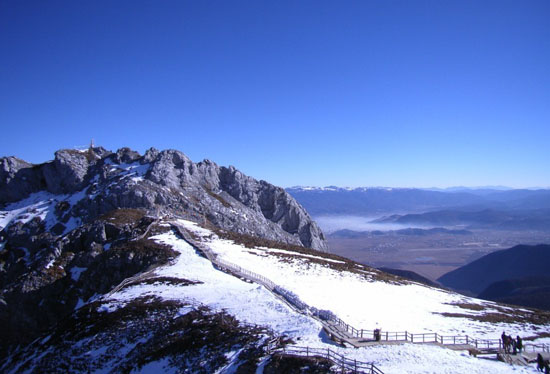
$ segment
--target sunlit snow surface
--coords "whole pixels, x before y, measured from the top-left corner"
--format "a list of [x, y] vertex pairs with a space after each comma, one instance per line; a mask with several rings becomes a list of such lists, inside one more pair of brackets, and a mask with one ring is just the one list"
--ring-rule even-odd
[[[55, 207], [59, 202], [66, 201], [71, 207], [86, 196], [85, 191], [80, 191], [74, 194], [56, 195], [45, 191], [41, 191], [30, 195], [26, 198], [17, 202], [9, 204], [0, 212], [0, 230], [12, 223], [20, 222], [25, 224], [35, 218], [40, 218], [45, 224], [46, 229], [50, 230], [55, 224], [59, 222], [55, 214]], [[66, 228], [65, 233], [70, 231], [81, 224], [80, 219], [72, 217], [65, 225]]]
[[493, 303], [418, 284], [397, 285], [379, 281], [370, 281], [361, 275], [337, 270], [303, 259], [299, 256], [289, 261], [288, 257], [283, 260], [275, 256], [265, 256], [274, 251], [270, 249], [249, 249], [225, 240], [218, 239], [209, 231], [201, 228], [190, 222], [184, 222], [187, 228], [202, 236], [213, 252], [223, 259], [260, 274], [296, 294], [306, 303], [319, 309], [329, 309], [339, 317], [356, 328], [373, 329], [378, 326], [386, 331], [406, 331], [415, 333], [436, 332], [442, 335], [467, 335], [480, 339], [498, 339], [503, 330], [508, 334], [525, 336], [534, 335], [535, 329], [529, 325], [515, 325], [483, 323], [462, 318], [445, 317], [437, 313], [481, 314], [488, 312], [463, 309], [449, 304], [454, 303], [482, 304], [490, 308]]
[[[357, 360], [373, 362], [386, 373], [532, 373], [532, 368], [513, 367], [500, 362], [470, 357], [466, 352], [458, 352], [435, 346], [408, 344], [386, 345], [364, 348], [342, 348], [331, 343], [322, 332], [320, 322], [297, 313], [261, 286], [245, 282], [215, 269], [208, 260], [198, 255], [192, 247], [173, 233], [169, 232], [151, 238], [157, 241], [171, 246], [181, 254], [172, 263], [155, 271], [158, 276], [176, 277], [203, 282], [202, 284], [183, 286], [161, 284], [141, 285], [130, 287], [112, 295], [109, 304], [110, 308], [136, 297], [149, 294], [169, 299], [179, 299], [191, 304], [196, 303], [205, 304], [217, 311], [224, 310], [233, 315], [240, 321], [270, 327], [275, 333], [288, 335], [296, 341], [296, 345], [331, 349]], [[503, 329], [512, 334], [532, 335], [532, 331], [520, 326], [506, 325], [494, 325], [454, 318], [446, 318], [432, 313], [445, 311], [466, 312], [444, 303], [464, 301], [477, 304], [481, 301], [418, 285], [393, 285], [381, 282], [370, 282], [353, 273], [341, 273], [300, 258], [289, 263], [267, 254], [271, 249], [249, 249], [218, 238], [209, 231], [198, 227], [191, 222], [179, 222], [199, 234], [211, 249], [224, 259], [261, 274], [297, 294], [307, 303], [318, 308], [330, 309], [343, 319], [359, 328], [373, 328], [377, 322], [381, 328], [393, 331], [407, 330], [412, 332], [435, 331], [446, 334], [467, 334], [479, 338], [489, 338], [498, 337]], [[160, 366], [150, 367], [142, 368], [141, 372], [154, 372]]]

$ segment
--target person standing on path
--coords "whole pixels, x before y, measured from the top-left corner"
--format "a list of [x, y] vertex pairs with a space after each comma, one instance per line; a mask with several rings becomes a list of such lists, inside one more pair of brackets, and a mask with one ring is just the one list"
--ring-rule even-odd
[[538, 352], [537, 359], [537, 371], [541, 371], [541, 373], [544, 369], [545, 363], [543, 358], [541, 354], [539, 353]]
[[521, 337], [518, 335], [516, 339], [516, 344], [518, 352], [521, 353], [522, 351], [523, 345]]

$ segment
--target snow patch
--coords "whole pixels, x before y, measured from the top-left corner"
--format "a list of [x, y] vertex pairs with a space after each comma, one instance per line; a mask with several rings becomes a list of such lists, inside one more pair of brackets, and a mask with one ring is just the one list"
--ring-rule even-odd
[[97, 310], [99, 312], [104, 313], [110, 313], [115, 311], [121, 307], [122, 307], [122, 303], [112, 302], [110, 303], [105, 303], [99, 306]]
[[134, 369], [130, 372], [133, 374], [156, 374], [160, 373], [167, 374], [177, 374], [177, 369], [171, 366], [168, 358], [161, 359], [163, 360], [155, 361], [151, 362], [144, 365], [139, 369]]
[[78, 281], [82, 272], [86, 271], [87, 269], [88, 268], [78, 267], [76, 266], [70, 269], [72, 279], [75, 281]]
[[[67, 202], [72, 207], [82, 200], [88, 197], [86, 193], [86, 188], [73, 194], [65, 194], [57, 195], [44, 191], [42, 191], [31, 194], [26, 198], [19, 201], [7, 205], [0, 213], [0, 231], [9, 225], [21, 222], [25, 224], [38, 217], [44, 223], [47, 230], [49, 230], [59, 222], [59, 220], [55, 213], [55, 208], [58, 203], [63, 202]], [[68, 223], [64, 224], [66, 227], [65, 234], [81, 224], [81, 220], [71, 217]]]

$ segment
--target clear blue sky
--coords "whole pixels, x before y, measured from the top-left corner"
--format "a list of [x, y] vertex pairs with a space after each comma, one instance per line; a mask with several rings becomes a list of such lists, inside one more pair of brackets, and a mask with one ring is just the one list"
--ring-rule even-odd
[[550, 0], [502, 1], [385, 1], [36, 1], [0, 0], [0, 155], [15, 155], [35, 163], [51, 159], [56, 149], [87, 144], [91, 138], [108, 149], [128, 146], [141, 152], [150, 147], [180, 149], [196, 162], [206, 157], [222, 165], [234, 165], [249, 175], [280, 185], [401, 186], [504, 185], [513, 186], [550, 186]]

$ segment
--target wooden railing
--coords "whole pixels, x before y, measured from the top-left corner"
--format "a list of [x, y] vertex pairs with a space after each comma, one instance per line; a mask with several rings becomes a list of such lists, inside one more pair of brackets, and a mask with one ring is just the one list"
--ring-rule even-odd
[[252, 272], [237, 265], [217, 258], [213, 262], [218, 268], [222, 268], [231, 271], [248, 279], [254, 281], [263, 285], [270, 290], [272, 290], [277, 286], [271, 280], [259, 274]]
[[524, 344], [524, 351], [539, 352], [545, 352], [550, 353], [550, 344], [539, 344], [528, 343]]
[[[454, 336], [442, 335], [438, 333], [411, 333], [407, 331], [397, 332], [381, 331], [379, 341], [392, 342], [432, 343], [436, 343], [447, 346], [460, 345], [468, 345], [474, 347], [479, 350], [491, 351], [492, 350], [503, 350], [502, 339], [478, 339], [465, 335], [458, 335]], [[376, 340], [374, 330], [357, 329], [338, 318], [331, 320], [342, 329], [353, 337], [368, 340]], [[524, 350], [536, 352], [550, 352], [550, 344], [538, 344], [524, 343]]]
[[295, 346], [289, 346], [287, 347], [282, 347], [274, 350], [274, 352], [285, 355], [294, 355], [304, 357], [320, 357], [329, 361], [338, 369], [345, 373], [351, 373], [380, 374], [384, 373], [372, 363], [358, 361], [354, 359], [350, 359], [328, 348], [327, 349]]

